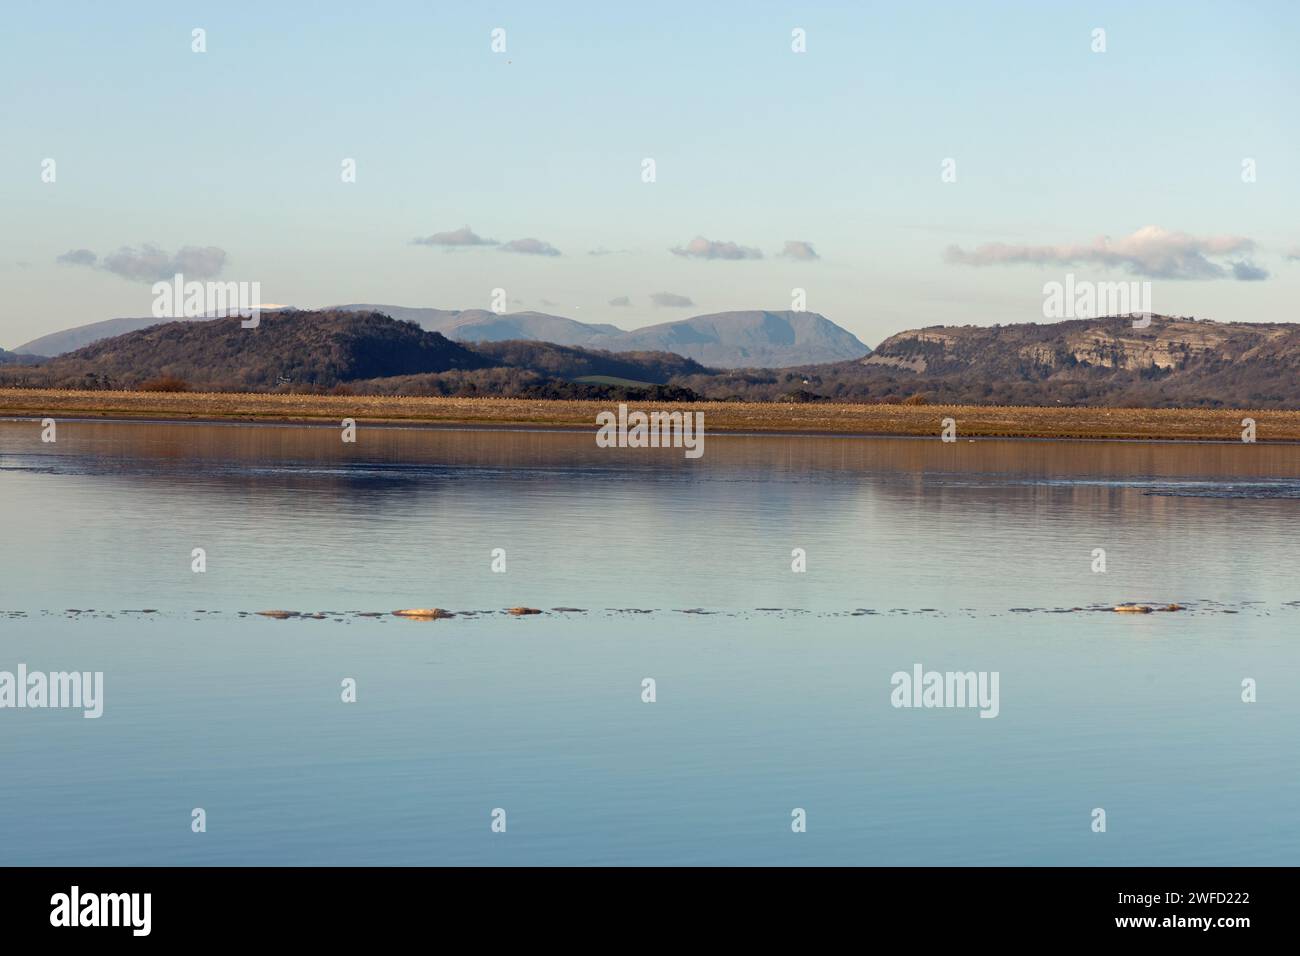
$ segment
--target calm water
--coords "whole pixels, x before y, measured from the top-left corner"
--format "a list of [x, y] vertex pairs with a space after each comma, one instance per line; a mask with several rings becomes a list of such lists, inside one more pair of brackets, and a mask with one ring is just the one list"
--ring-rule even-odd
[[[60, 422], [57, 443], [42, 444], [37, 422], [0, 421], [0, 669], [104, 671], [104, 717], [85, 721], [79, 711], [0, 709], [0, 864], [458, 863], [1300, 864], [1300, 669], [1296, 518], [1300, 511], [1300, 446], [708, 437], [703, 459], [686, 461], [680, 451], [598, 449], [588, 434], [363, 428], [352, 446], [333, 428]], [[984, 720], [972, 709], [894, 709], [890, 676], [919, 662], [927, 669], [999, 672], [1000, 716]], [[1139, 616], [1088, 610], [1129, 600], [1182, 603], [1188, 610]], [[431, 605], [462, 613], [448, 621], [401, 621], [386, 612]], [[250, 614], [273, 607], [325, 615], [277, 621]], [[191, 807], [207, 810], [208, 832], [190, 832]], [[1106, 808], [1107, 833], [1090, 831], [1092, 808]], [[1258, 681], [1258, 703], [1241, 702], [1242, 679]], [[519, 619], [499, 612], [519, 604], [548, 611]], [[807, 810], [807, 833], [790, 831], [794, 807]], [[343, 678], [356, 679], [357, 702], [339, 700]], [[506, 809], [507, 833], [492, 833], [490, 812]], [[191, 571], [192, 549], [206, 549], [207, 572]], [[794, 548], [807, 552], [807, 573], [791, 573]], [[1106, 549], [1106, 574], [1092, 572], [1094, 548]], [[641, 701], [645, 677], [655, 678], [657, 701]], [[496, 548], [505, 549], [506, 573], [491, 570]]]

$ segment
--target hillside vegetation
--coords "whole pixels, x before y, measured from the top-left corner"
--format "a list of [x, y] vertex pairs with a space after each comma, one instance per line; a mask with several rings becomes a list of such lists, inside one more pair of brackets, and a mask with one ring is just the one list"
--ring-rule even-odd
[[[45, 384], [56, 387], [123, 388], [164, 380], [180, 381], [193, 388], [270, 388], [282, 385], [328, 387], [352, 380], [385, 376], [486, 368], [492, 361], [437, 333], [375, 313], [264, 311], [256, 328], [243, 328], [239, 316], [200, 322], [169, 322], [105, 339], [46, 362], [26, 375], [27, 384]], [[23, 372], [10, 368], [8, 377], [13, 385]]]

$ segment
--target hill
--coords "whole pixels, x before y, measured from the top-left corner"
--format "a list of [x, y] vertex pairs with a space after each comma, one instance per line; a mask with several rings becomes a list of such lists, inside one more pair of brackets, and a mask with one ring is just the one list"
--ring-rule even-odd
[[545, 376], [570, 380], [586, 377], [618, 378], [666, 385], [675, 377], [684, 375], [709, 374], [711, 370], [692, 360], [670, 352], [615, 352], [558, 345], [550, 343], [510, 341], [477, 343], [473, 348], [476, 352], [492, 360], [494, 364], [529, 370]]
[[928, 401], [936, 403], [1027, 405], [1089, 405], [1141, 407], [1209, 407], [1300, 408], [1300, 325], [1285, 323], [1225, 323], [1154, 315], [1146, 328], [1135, 328], [1130, 317], [977, 327], [936, 326], [901, 332], [884, 340], [870, 356], [859, 361], [773, 370], [734, 370], [702, 379], [689, 375], [677, 381], [710, 398], [739, 397], [755, 400]]
[[1139, 328], [1127, 317], [988, 327], [939, 327], [902, 332], [884, 341], [864, 365], [909, 368], [923, 378], [949, 382], [1037, 384], [1045, 397], [1069, 403], [1096, 395], [1109, 402], [1132, 401], [1141, 404], [1246, 404], [1251, 407], [1300, 403], [1300, 326], [1287, 323], [1223, 323], [1154, 315], [1148, 326]]
[[[35, 385], [43, 381], [63, 387], [133, 387], [152, 380], [175, 378], [195, 388], [264, 388], [283, 385], [327, 387], [351, 380], [487, 367], [493, 362], [440, 335], [376, 313], [285, 311], [264, 312], [257, 328], [243, 328], [239, 317], [164, 323], [102, 340], [26, 371], [23, 382]], [[11, 377], [24, 371], [10, 368]]]
[[43, 357], [38, 355], [13, 352], [0, 348], [0, 365], [22, 365], [38, 363], [44, 361]]
[[431, 395], [483, 396], [488, 395], [559, 399], [664, 400], [694, 400], [698, 395], [673, 383], [687, 375], [710, 376], [714, 371], [673, 353], [615, 353], [542, 342], [512, 341], [476, 343], [473, 350], [491, 363], [491, 367], [472, 371], [454, 371], [389, 377], [354, 382], [352, 387], [357, 393], [412, 396]]

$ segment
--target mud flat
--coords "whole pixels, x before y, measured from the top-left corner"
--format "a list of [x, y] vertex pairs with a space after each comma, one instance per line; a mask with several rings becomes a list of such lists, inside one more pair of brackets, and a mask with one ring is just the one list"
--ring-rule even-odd
[[[628, 403], [637, 410], [703, 411], [706, 432], [920, 436], [939, 436], [946, 417], [954, 420], [956, 438], [992, 437], [1214, 441], [1241, 442], [1245, 417], [1254, 420], [1257, 442], [1300, 441], [1300, 411], [1233, 409], [1142, 409], [1073, 407], [747, 403], [703, 402], [686, 404]], [[169, 393], [27, 389], [0, 389], [0, 417], [40, 418], [51, 417], [162, 421], [213, 421], [337, 423], [348, 417], [360, 424], [579, 429], [597, 431], [596, 414], [617, 405], [611, 402], [486, 398], [297, 395], [291, 394], [190, 392]]]

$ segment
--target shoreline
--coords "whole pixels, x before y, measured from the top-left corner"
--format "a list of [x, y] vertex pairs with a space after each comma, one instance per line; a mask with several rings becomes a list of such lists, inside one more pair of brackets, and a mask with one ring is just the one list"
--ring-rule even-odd
[[[1255, 419], [1257, 443], [1300, 442], [1300, 411], [1233, 409], [1136, 409], [1093, 407], [816, 404], [703, 402], [689, 403], [631, 402], [628, 407], [646, 411], [702, 411], [706, 433], [781, 437], [939, 437], [944, 417], [955, 419], [957, 439], [985, 438], [1242, 443], [1242, 418]], [[334, 425], [349, 417], [359, 425], [448, 429], [596, 432], [595, 414], [617, 407], [618, 402], [500, 398], [301, 395], [270, 393], [179, 392], [174, 393], [1, 389], [0, 418], [105, 421], [144, 424], [231, 424]]]

